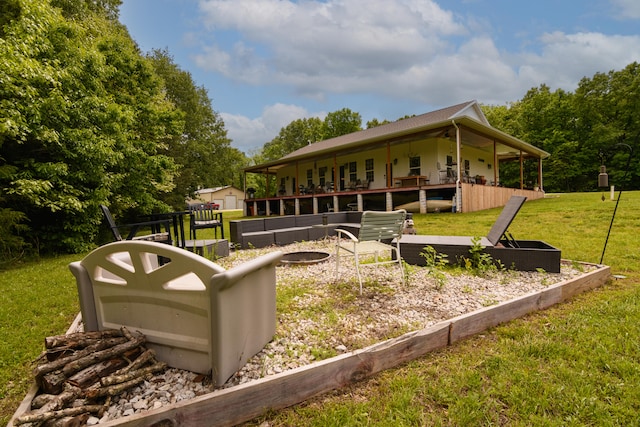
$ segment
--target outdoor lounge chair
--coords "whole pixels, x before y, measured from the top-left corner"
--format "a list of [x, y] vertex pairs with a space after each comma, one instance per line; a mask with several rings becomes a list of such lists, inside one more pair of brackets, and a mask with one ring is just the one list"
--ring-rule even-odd
[[[117, 225], [107, 206], [101, 204], [100, 207], [111, 231], [114, 237], [115, 241], [130, 240], [140, 240], [157, 242], [162, 243], [172, 244], [169, 219], [154, 220], [129, 224]], [[128, 229], [129, 231], [126, 239], [123, 239], [119, 229]], [[140, 230], [146, 228], [151, 229], [149, 234], [136, 235]], [[165, 231], [161, 231], [164, 226]]]
[[496, 220], [486, 237], [472, 236], [409, 235], [403, 236], [402, 253], [403, 258], [408, 264], [417, 265], [426, 265], [426, 260], [421, 254], [426, 246], [430, 246], [438, 252], [447, 255], [447, 261], [451, 263], [457, 263], [464, 257], [469, 257], [469, 250], [476, 244], [481, 246], [484, 252], [507, 268], [512, 268], [523, 271], [535, 271], [541, 269], [551, 273], [560, 273], [561, 251], [542, 241], [530, 240], [515, 240], [508, 229], [527, 197], [514, 195], [509, 200]]
[[[360, 288], [360, 294], [362, 294], [362, 280], [360, 272], [361, 258], [373, 256], [373, 262], [363, 265], [372, 265], [392, 263], [397, 263], [400, 268], [401, 279], [404, 285], [404, 272], [400, 252], [400, 239], [402, 235], [406, 213], [405, 209], [389, 212], [367, 211], [362, 213], [359, 235], [356, 237], [348, 231], [340, 228], [335, 230], [338, 238], [336, 242], [336, 278], [338, 278], [339, 271], [340, 255], [341, 249], [354, 257], [356, 270]], [[384, 257], [381, 261], [380, 255]], [[391, 254], [391, 259], [387, 258]]]
[[[220, 386], [268, 343], [276, 332], [276, 281], [275, 268], [283, 253], [275, 251], [228, 270], [202, 257], [176, 247], [153, 242], [121, 241], [102, 246], [90, 253], [81, 261], [71, 263], [69, 267], [76, 279], [84, 328], [88, 331], [119, 328], [123, 326], [145, 335], [147, 346], [155, 350], [158, 359], [172, 367], [205, 374], [211, 372], [214, 385]], [[158, 257], [169, 260], [162, 265], [157, 262]]]

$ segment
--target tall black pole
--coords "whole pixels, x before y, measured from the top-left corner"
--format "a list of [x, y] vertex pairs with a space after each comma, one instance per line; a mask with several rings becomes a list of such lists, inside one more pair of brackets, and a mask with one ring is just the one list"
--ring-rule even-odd
[[[622, 192], [622, 185], [621, 185], [617, 200], [614, 209], [609, 228], [603, 249], [600, 261], [602, 265], [607, 245], [611, 231]], [[627, 161], [626, 167], [625, 168], [625, 172], [621, 181], [624, 182], [626, 178], [629, 171], [630, 163], [632, 156], [633, 150], [631, 146], [627, 144], [623, 143], [619, 143], [614, 147], [622, 146], [626, 147], [629, 151], [629, 155]]]

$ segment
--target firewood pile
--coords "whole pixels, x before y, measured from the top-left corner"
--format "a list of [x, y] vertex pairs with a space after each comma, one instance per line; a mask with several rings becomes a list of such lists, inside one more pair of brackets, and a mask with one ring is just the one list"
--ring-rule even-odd
[[153, 374], [166, 370], [166, 363], [156, 361], [154, 350], [145, 349], [145, 336], [139, 333], [132, 333], [125, 328], [118, 330], [109, 330], [90, 332], [82, 332], [45, 338], [45, 350], [34, 370], [34, 375], [41, 394], [37, 395], [32, 401], [30, 411], [14, 420], [14, 425], [45, 426], [72, 426], [85, 424], [86, 420], [92, 415], [100, 417], [109, 405], [112, 397], [151, 378]]

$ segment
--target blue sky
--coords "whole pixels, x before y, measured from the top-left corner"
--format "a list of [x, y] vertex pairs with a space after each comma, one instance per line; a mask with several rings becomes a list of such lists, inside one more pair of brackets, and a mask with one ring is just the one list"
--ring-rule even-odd
[[623, 68], [631, 62], [640, 61], [640, 0], [448, 0], [122, 0], [120, 19], [144, 53], [156, 48], [167, 49], [181, 68], [191, 73], [197, 85], [207, 88], [214, 109], [221, 114], [233, 146], [250, 155], [276, 136], [281, 128], [295, 119], [316, 116], [322, 118], [329, 112], [347, 108], [362, 115], [364, 125], [373, 118], [395, 120], [406, 115], [419, 114], [474, 99], [484, 104], [500, 105], [521, 99], [530, 88], [545, 85], [573, 92], [581, 78]]

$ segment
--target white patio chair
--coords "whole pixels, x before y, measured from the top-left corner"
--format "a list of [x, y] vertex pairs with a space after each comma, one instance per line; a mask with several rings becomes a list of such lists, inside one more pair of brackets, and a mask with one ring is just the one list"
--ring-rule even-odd
[[[375, 265], [393, 263], [397, 263], [400, 269], [401, 279], [404, 285], [404, 273], [399, 245], [406, 217], [406, 210], [399, 210], [389, 212], [367, 211], [362, 213], [361, 224], [358, 237], [346, 230], [336, 229], [337, 236], [336, 249], [336, 277], [338, 279], [341, 250], [347, 252], [347, 256], [354, 256], [357, 276], [360, 288], [360, 294], [362, 294], [362, 281], [360, 270], [360, 265]], [[373, 262], [362, 264], [360, 259], [364, 256], [373, 256]], [[386, 258], [391, 254], [391, 259]], [[384, 259], [380, 260], [382, 254]]]

